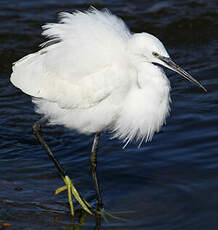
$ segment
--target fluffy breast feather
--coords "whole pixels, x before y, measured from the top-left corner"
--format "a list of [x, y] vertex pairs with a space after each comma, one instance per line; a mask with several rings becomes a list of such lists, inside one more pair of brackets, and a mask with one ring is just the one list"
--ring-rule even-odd
[[138, 85], [133, 85], [129, 93], [126, 97], [124, 101], [114, 128], [114, 137], [121, 139], [127, 144], [135, 138], [135, 139], [141, 143], [144, 140], [149, 141], [153, 138], [154, 133], [159, 131], [161, 127], [165, 122], [167, 116], [169, 115], [170, 107], [169, 102], [170, 104], [170, 84], [165, 74], [162, 69], [150, 63], [145, 62], [138, 66]]

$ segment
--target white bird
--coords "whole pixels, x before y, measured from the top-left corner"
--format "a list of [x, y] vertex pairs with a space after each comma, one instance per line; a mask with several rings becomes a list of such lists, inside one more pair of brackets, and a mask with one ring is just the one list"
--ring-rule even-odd
[[162, 43], [153, 35], [146, 33], [131, 33], [125, 23], [107, 10], [100, 11], [93, 8], [84, 12], [77, 11], [73, 13], [60, 13], [60, 22], [43, 26], [43, 35], [50, 40], [41, 45], [42, 49], [35, 53], [26, 56], [14, 64], [10, 81], [25, 93], [33, 97], [33, 101], [36, 105], [36, 112], [44, 115], [44, 119], [36, 122], [33, 128], [34, 133], [40, 142], [45, 148], [59, 170], [67, 186], [56, 190], [57, 194], [67, 188], [72, 215], [74, 215], [72, 199], [70, 193], [72, 192], [75, 198], [90, 215], [95, 212], [89, 204], [79, 196], [71, 181], [52, 153], [40, 134], [40, 127], [45, 118], [52, 125], [58, 124], [85, 134], [95, 134], [90, 160], [91, 169], [97, 197], [97, 213], [101, 212], [102, 204], [96, 176], [96, 157], [99, 135], [103, 131], [110, 131], [114, 137], [121, 139], [126, 144], [134, 139], [139, 142], [150, 141], [155, 132], [159, 131], [169, 113], [170, 95], [170, 85], [169, 81], [160, 65], [170, 68], [206, 91], [206, 89], [190, 75], [173, 62]]

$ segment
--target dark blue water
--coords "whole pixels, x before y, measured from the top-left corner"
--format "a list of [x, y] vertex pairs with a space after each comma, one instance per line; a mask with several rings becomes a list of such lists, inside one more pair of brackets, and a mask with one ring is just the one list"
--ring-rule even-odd
[[[0, 0], [0, 7], [0, 229], [47, 229], [75, 229], [158, 230], [216, 230], [218, 225], [218, 64], [217, 60], [218, 48], [218, 1], [189, 0], [179, 1], [146, 1], [138, 0], [126, 1], [122, 0], [94, 1], [47, 0], [41, 1], [19, 0]], [[106, 7], [124, 19], [133, 32], [145, 31], [154, 34], [163, 41], [174, 60], [195, 76], [208, 90], [207, 95], [188, 82], [181, 79], [178, 75], [168, 72], [172, 87], [172, 106], [171, 115], [167, 120], [167, 125], [163, 127], [160, 133], [156, 135], [151, 143], [143, 144], [139, 150], [134, 143], [128, 145], [124, 151], [118, 140], [110, 140], [109, 134], [103, 134], [101, 138], [98, 170], [100, 183], [105, 209], [117, 216], [126, 219], [126, 221], [111, 219], [107, 222], [103, 221], [101, 225], [96, 227], [96, 219], [91, 216], [83, 216], [79, 211], [73, 223], [67, 204], [66, 193], [55, 196], [52, 192], [63, 183], [56, 169], [32, 134], [31, 128], [34, 122], [41, 117], [34, 112], [30, 97], [13, 87], [9, 81], [12, 63], [27, 54], [38, 50], [38, 45], [45, 40], [41, 36], [41, 26], [47, 22], [56, 22], [57, 12], [87, 9], [91, 4], [100, 9]], [[88, 166], [88, 159], [92, 141], [92, 137], [77, 134], [62, 127], [47, 127], [43, 129], [46, 140], [83, 195], [91, 204], [95, 205], [95, 196]], [[4, 223], [11, 224], [8, 228]]]

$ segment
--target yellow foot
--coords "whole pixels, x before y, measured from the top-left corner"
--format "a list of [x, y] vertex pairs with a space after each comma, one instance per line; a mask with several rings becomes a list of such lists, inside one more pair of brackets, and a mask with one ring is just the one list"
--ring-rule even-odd
[[68, 198], [70, 206], [72, 216], [74, 216], [74, 210], [72, 196], [73, 195], [74, 197], [79, 203], [86, 212], [92, 215], [93, 215], [93, 212], [91, 211], [91, 207], [89, 203], [82, 199], [74, 186], [70, 178], [67, 175], [63, 178], [66, 185], [60, 188], [59, 188], [55, 191], [55, 195], [56, 195], [66, 190], [68, 191]]

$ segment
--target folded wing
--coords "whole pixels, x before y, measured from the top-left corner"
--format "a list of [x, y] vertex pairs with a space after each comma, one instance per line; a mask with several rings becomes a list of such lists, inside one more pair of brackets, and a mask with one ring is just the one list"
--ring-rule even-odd
[[[11, 76], [11, 82], [17, 87], [27, 94], [34, 97], [41, 98], [45, 99], [52, 102], [56, 102], [61, 108], [69, 109], [76, 108], [86, 108], [91, 107], [95, 105], [106, 98], [118, 89], [127, 87], [128, 81], [128, 76], [127, 69], [116, 65], [107, 66], [95, 73], [84, 76], [80, 79], [74, 82], [69, 81], [65, 79], [60, 78], [53, 74], [44, 70], [43, 66], [40, 60], [40, 54], [36, 53], [37, 54], [32, 54], [26, 57], [18, 63], [13, 67], [13, 72]], [[25, 67], [24, 69], [23, 64]]]

